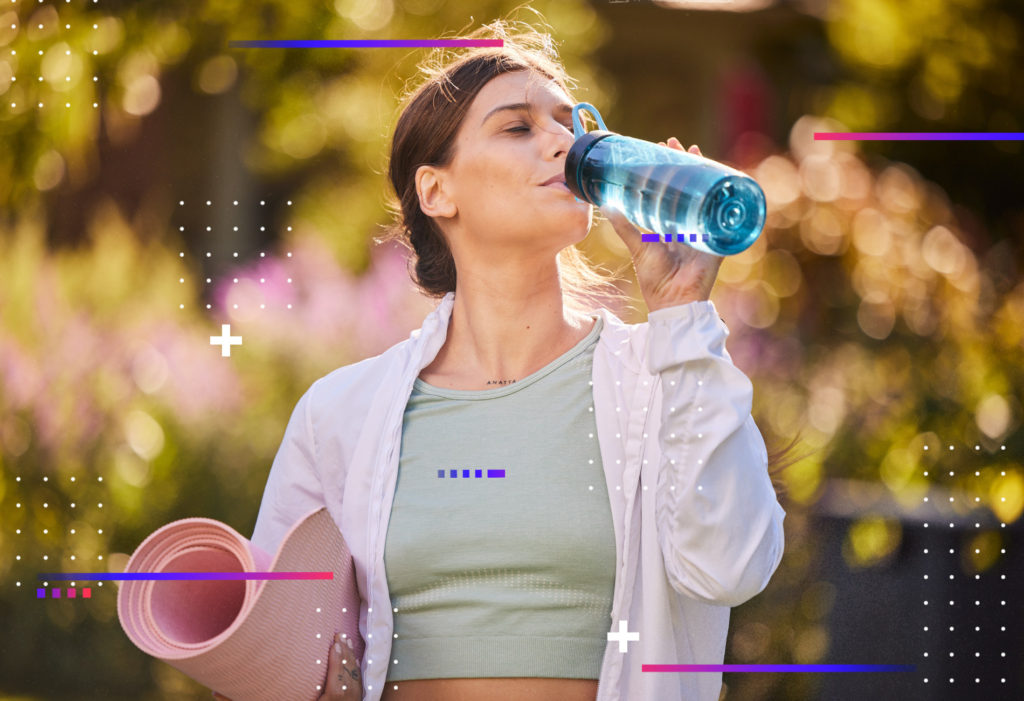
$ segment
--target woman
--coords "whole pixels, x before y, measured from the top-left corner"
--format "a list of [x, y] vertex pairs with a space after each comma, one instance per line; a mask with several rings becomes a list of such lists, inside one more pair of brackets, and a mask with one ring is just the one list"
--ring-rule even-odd
[[[593, 207], [576, 200], [563, 183], [565, 154], [573, 141], [568, 83], [545, 34], [509, 35], [501, 22], [490, 25], [505, 48], [471, 50], [433, 75], [411, 95], [395, 128], [389, 174], [400, 203], [398, 231], [415, 250], [415, 282], [441, 302], [417, 332], [379, 356], [338, 369], [316, 381], [298, 402], [273, 464], [252, 541], [271, 553], [299, 515], [326, 504], [352, 550], [362, 600], [360, 630], [367, 647], [361, 661], [340, 645], [331, 653], [325, 699], [556, 701], [611, 700], [716, 701], [722, 675], [644, 673], [642, 663], [722, 663], [730, 608], [761, 592], [783, 556], [783, 516], [769, 477], [764, 442], [750, 415], [753, 386], [724, 350], [728, 331], [709, 298], [721, 259], [679, 244], [641, 243], [640, 232], [615, 211], [601, 209], [629, 249], [650, 317], [644, 324], [626, 325], [604, 308], [587, 310], [582, 295], [600, 290], [603, 280], [584, 265], [573, 247], [590, 231]], [[674, 137], [664, 146], [683, 149]]]

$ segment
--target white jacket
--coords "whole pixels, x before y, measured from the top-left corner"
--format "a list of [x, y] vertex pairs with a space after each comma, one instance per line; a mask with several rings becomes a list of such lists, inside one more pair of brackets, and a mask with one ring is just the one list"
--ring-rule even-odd
[[[618, 632], [620, 619], [640, 637], [623, 653], [618, 642], [608, 641], [601, 665], [597, 701], [718, 701], [722, 674], [641, 672], [641, 664], [722, 664], [731, 609], [762, 591], [782, 558], [784, 516], [767, 473], [765, 443], [751, 416], [752, 383], [733, 363], [724, 345], [729, 332], [710, 300], [653, 311], [645, 324], [626, 324], [603, 308], [604, 325], [593, 358], [593, 401], [616, 541], [616, 573], [609, 632]], [[364, 700], [379, 701], [386, 678], [394, 624], [382, 557], [396, 481], [403, 412], [417, 374], [434, 359], [446, 337], [455, 293], [448, 293], [409, 338], [377, 356], [337, 369], [316, 381], [298, 401], [272, 466], [252, 540], [266, 551], [275, 552], [288, 527], [314, 507], [326, 505], [351, 549], [362, 601], [359, 628], [367, 647], [362, 662]]]

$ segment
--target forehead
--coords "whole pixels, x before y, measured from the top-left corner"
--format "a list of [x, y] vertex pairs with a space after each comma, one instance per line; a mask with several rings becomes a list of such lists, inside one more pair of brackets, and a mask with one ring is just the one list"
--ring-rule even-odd
[[467, 117], [477, 123], [495, 107], [510, 103], [528, 102], [539, 108], [549, 107], [563, 103], [573, 104], [570, 97], [555, 81], [533, 70], [520, 70], [499, 75], [492, 79], [482, 87], [468, 110]]

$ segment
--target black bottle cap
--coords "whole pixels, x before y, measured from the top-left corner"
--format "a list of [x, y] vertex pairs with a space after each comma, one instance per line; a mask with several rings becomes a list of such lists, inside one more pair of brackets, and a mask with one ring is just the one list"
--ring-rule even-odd
[[598, 140], [614, 134], [614, 132], [599, 130], [594, 130], [585, 133], [575, 140], [567, 153], [565, 165], [565, 177], [567, 187], [575, 196], [584, 201], [594, 204], [584, 193], [580, 179], [580, 167], [584, 160], [587, 153]]

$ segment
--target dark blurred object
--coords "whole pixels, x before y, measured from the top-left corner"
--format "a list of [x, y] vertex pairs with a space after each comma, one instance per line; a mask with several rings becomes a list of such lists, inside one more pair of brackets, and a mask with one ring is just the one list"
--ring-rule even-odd
[[[1021, 521], [1002, 527], [989, 510], [978, 509], [965, 515], [932, 506], [911, 511], [899, 508], [881, 485], [832, 480], [818, 503], [816, 525], [821, 534], [817, 568], [820, 577], [836, 587], [836, 597], [826, 623], [831, 633], [829, 649], [821, 664], [915, 664], [915, 672], [847, 673], [820, 674], [817, 699], [832, 701], [861, 701], [865, 699], [913, 699], [917, 701], [962, 701], [966, 699], [1018, 699], [1024, 697], [1024, 679], [1020, 662], [1024, 657], [1024, 609], [1018, 604], [1019, 587], [1013, 583], [1014, 573], [1024, 572], [1024, 554], [1013, 544], [1020, 541]], [[852, 520], [866, 512], [888, 517], [900, 525], [899, 547], [875, 566], [851, 567], [843, 551]], [[973, 542], [981, 534], [996, 535], [1004, 551], [992, 565], [979, 572], [972, 564]], [[943, 492], [933, 489], [929, 504], [948, 504]], [[859, 490], [859, 496], [851, 498], [852, 490]]]

